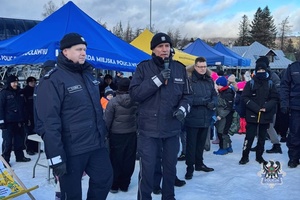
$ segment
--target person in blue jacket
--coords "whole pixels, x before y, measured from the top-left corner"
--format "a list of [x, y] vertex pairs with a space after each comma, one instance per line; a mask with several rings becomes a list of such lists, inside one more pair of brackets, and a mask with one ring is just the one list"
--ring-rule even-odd
[[91, 73], [92, 66], [86, 60], [86, 52], [87, 44], [83, 37], [76, 33], [69, 33], [64, 36], [60, 42], [60, 47], [61, 51], [57, 58], [57, 67], [47, 73], [40, 81], [35, 91], [34, 98], [36, 132], [41, 136], [44, 142], [46, 155], [50, 166], [55, 174], [59, 179], [61, 194], [61, 199], [82, 200], [82, 194], [81, 181], [84, 171], [89, 177], [89, 188], [87, 194], [87, 199], [106, 199], [112, 184], [112, 167], [110, 162], [108, 150], [105, 144], [105, 138], [107, 134], [105, 123], [103, 119], [103, 111], [99, 102], [100, 97], [99, 90], [99, 83]]
[[132, 79], [129, 90], [131, 98], [135, 101], [139, 102], [138, 113], [138, 126], [137, 151], [140, 158], [140, 167], [138, 191], [138, 199], [146, 200], [151, 199], [151, 194], [153, 187], [154, 174], [156, 161], [158, 154], [162, 153], [162, 167], [163, 171], [162, 194], [162, 199], [175, 199], [174, 188], [176, 172], [177, 155], [179, 151], [179, 137], [184, 118], [189, 113], [191, 100], [191, 93], [186, 71], [184, 65], [179, 62], [172, 60], [171, 50], [172, 44], [170, 37], [164, 33], [158, 33], [152, 37], [151, 43], [152, 58], [138, 64], [136, 71]]

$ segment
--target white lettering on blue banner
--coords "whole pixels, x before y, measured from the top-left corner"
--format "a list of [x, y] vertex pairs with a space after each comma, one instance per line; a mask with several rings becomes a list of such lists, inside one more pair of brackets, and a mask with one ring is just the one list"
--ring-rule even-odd
[[46, 55], [48, 53], [48, 49], [32, 49], [34, 50], [30, 50], [22, 55], [23, 56], [39, 55]]
[[0, 60], [3, 61], [10, 61], [16, 58], [16, 56], [10, 56], [4, 55], [0, 55]]

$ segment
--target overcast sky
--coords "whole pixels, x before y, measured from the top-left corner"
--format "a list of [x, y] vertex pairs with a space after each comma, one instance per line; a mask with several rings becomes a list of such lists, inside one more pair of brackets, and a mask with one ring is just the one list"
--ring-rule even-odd
[[[136, 28], [144, 28], [149, 27], [150, 21], [150, 2], [152, 2], [152, 28], [159, 31], [166, 32], [170, 29], [174, 30], [178, 29], [183, 37], [198, 37], [202, 39], [213, 37], [238, 37], [238, 28], [243, 15], [247, 15], [250, 21], [252, 21], [254, 14], [260, 6], [262, 10], [267, 5], [268, 6], [274, 19], [276, 27], [287, 17], [289, 17], [289, 21], [292, 26], [293, 35], [300, 35], [300, 0], [290, 0], [286, 1], [278, 0], [151, 0], [72, 0], [76, 5], [94, 19], [107, 24], [108, 29], [112, 29], [117, 23], [121, 21], [124, 29], [129, 21], [131, 27]], [[28, 1], [20, 0], [0, 0], [0, 17], [29, 19], [42, 20], [43, 18], [42, 14], [44, 10], [43, 6], [50, 0], [32, 0]], [[62, 0], [51, 0], [59, 7], [61, 7]], [[64, 0], [64, 3], [69, 2]]]

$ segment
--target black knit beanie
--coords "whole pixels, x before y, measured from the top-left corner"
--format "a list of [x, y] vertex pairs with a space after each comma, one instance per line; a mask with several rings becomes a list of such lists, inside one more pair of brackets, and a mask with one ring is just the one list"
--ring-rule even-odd
[[171, 39], [167, 34], [163, 33], [158, 33], [154, 35], [151, 41], [150, 47], [151, 45], [151, 50], [152, 50], [158, 45], [162, 43], [169, 43], [172, 48], [172, 44]]
[[78, 44], [85, 44], [87, 47], [87, 44], [85, 40], [82, 36], [77, 33], [69, 33], [64, 36], [60, 42], [60, 49], [62, 50], [66, 48], [70, 48], [71, 47]]
[[267, 71], [268, 67], [265, 62], [258, 62], [256, 63], [255, 72], [256, 72], [261, 69], [265, 69], [263, 70]]
[[261, 57], [257, 59], [256, 62], [256, 63], [263, 62], [268, 66], [269, 66], [269, 60], [267, 56], [259, 56]]
[[19, 81], [18, 77], [14, 75], [12, 75], [8, 76], [8, 78], [6, 80], [6, 82], [8, 85], [13, 82], [18, 81]]

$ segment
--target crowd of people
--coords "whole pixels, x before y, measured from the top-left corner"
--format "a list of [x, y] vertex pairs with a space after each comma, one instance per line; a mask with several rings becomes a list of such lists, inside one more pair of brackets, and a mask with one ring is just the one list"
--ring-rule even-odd
[[[153, 36], [150, 45], [152, 52], [151, 59], [140, 62], [133, 76], [128, 78], [118, 71], [114, 77], [108, 73], [101, 80], [93, 76], [92, 67], [86, 60], [87, 41], [77, 33], [68, 33], [60, 41], [60, 51], [54, 68], [45, 74], [36, 86], [37, 79], [28, 76], [24, 90], [18, 86], [18, 77], [12, 75], [7, 78], [5, 87], [0, 91], [0, 127], [2, 131], [2, 156], [10, 164], [11, 151], [15, 152], [16, 162], [30, 162], [30, 158], [25, 157], [23, 149], [31, 156], [39, 151], [37, 143], [27, 140], [29, 134], [39, 134], [44, 142], [46, 156], [60, 187], [59, 199], [82, 199], [81, 178], [86, 173], [90, 179], [86, 199], [106, 199], [109, 193], [128, 192], [137, 159], [140, 166], [137, 199], [152, 199], [152, 194], [162, 195], [162, 199], [170, 200], [175, 199], [174, 186], [184, 186], [186, 182], [176, 176], [176, 161], [185, 161], [186, 167], [185, 180], [192, 180], [194, 171], [214, 172], [213, 168], [209, 167], [204, 163], [203, 152], [210, 149], [211, 140], [215, 139], [212, 144], [219, 144], [219, 149], [213, 152], [217, 157], [233, 153], [231, 134], [246, 134], [239, 164], [244, 165], [248, 163], [250, 151], [256, 151], [256, 161], [260, 164], [267, 162], [263, 157], [266, 138], [270, 139], [274, 147], [265, 153], [282, 153], [280, 142], [287, 142], [289, 160], [288, 165], [291, 169], [299, 166], [300, 152], [300, 124], [296, 122], [300, 117], [300, 62], [294, 62], [279, 76], [270, 69], [268, 57], [262, 56], [256, 62], [256, 66], [251, 77], [244, 74], [239, 81], [233, 74], [210, 70], [204, 57], [196, 58], [194, 65], [186, 67], [181, 63], [172, 59], [174, 53], [171, 39], [166, 33], [158, 33]], [[258, 142], [253, 146], [256, 137]]]

